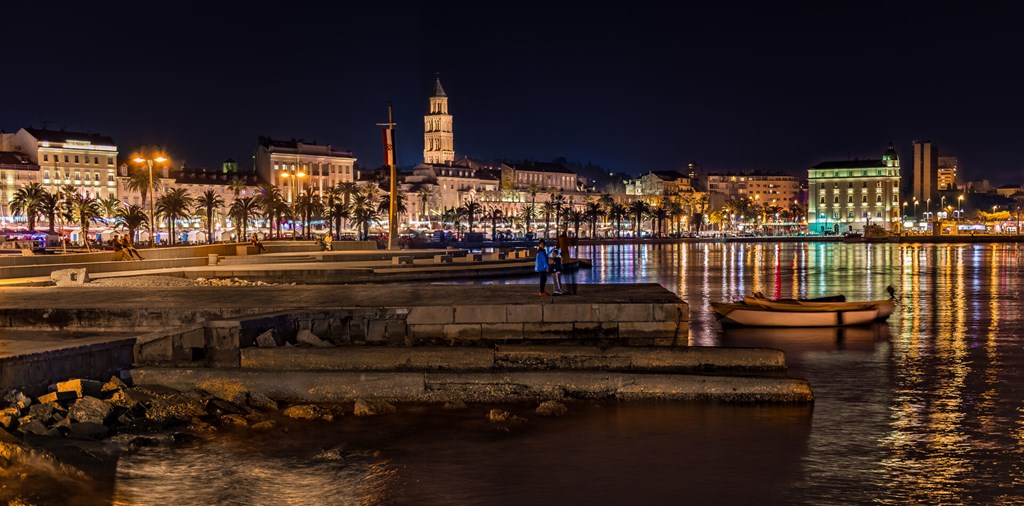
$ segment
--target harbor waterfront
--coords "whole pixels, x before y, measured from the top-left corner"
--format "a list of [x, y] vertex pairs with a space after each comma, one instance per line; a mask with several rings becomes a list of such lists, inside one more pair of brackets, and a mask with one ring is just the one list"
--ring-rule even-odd
[[[785, 351], [788, 376], [807, 379], [814, 390], [814, 405], [578, 401], [569, 404], [569, 414], [556, 420], [533, 416], [530, 405], [505, 405], [530, 421], [512, 432], [495, 431], [483, 414], [496, 405], [485, 402], [450, 412], [410, 405], [391, 415], [369, 419], [347, 418], [330, 422], [284, 422], [274, 433], [222, 432], [183, 446], [134, 448], [118, 457], [109, 482], [97, 484], [96, 497], [113, 497], [120, 504], [152, 504], [166, 501], [264, 504], [286, 500], [308, 503], [552, 504], [579, 501], [601, 504], [674, 501], [809, 504], [861, 503], [1018, 502], [1024, 495], [1020, 466], [1023, 350], [1019, 328], [1024, 321], [1020, 276], [1024, 261], [1019, 244], [921, 245], [817, 243], [708, 243], [581, 247], [578, 256], [591, 259], [593, 267], [575, 273], [576, 282], [602, 284], [657, 282], [690, 303], [688, 344], [703, 346], [766, 347]], [[810, 297], [841, 293], [851, 300], [884, 299], [886, 285], [895, 287], [899, 302], [887, 325], [842, 329], [721, 329], [711, 313], [710, 302], [736, 299], [758, 290], [771, 297]], [[487, 284], [534, 284], [533, 278], [501, 278]]]

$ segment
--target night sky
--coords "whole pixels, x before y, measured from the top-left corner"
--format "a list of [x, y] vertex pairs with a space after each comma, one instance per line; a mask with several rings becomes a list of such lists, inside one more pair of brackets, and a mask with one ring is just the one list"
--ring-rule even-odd
[[257, 135], [304, 139], [355, 151], [361, 166], [378, 167], [382, 161], [378, 123], [386, 119], [386, 103], [393, 102], [398, 124], [399, 164], [407, 167], [422, 160], [422, 123], [435, 73], [440, 73], [455, 120], [456, 156], [548, 160], [559, 156], [628, 173], [679, 168], [694, 160], [710, 171], [769, 169], [806, 175], [805, 168], [825, 160], [880, 157], [890, 141], [896, 144], [904, 165], [910, 165], [913, 139], [932, 139], [944, 153], [958, 155], [965, 178], [1004, 183], [1024, 181], [1024, 74], [1020, 14], [1006, 2], [946, 12], [932, 4], [893, 6], [820, 2], [805, 7], [768, 5], [752, 9], [733, 4], [707, 8], [647, 9], [623, 3], [607, 10], [590, 3], [575, 8], [523, 3], [505, 8], [482, 4], [468, 10], [433, 2], [419, 9], [356, 8], [343, 1], [328, 9], [298, 2], [247, 3], [234, 7], [173, 2], [137, 2], [113, 7], [101, 2], [45, 2], [38, 7], [4, 6], [5, 67], [0, 82], [3, 99], [0, 129], [10, 132], [27, 125], [93, 131], [113, 136], [124, 154], [144, 143], [164, 144], [174, 159], [195, 166], [215, 166], [229, 156], [249, 166]]

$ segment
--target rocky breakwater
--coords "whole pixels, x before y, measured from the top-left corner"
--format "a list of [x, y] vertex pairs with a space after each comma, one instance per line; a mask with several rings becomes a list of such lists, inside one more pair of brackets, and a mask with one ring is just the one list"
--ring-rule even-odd
[[[112, 483], [118, 459], [125, 454], [148, 447], [189, 445], [227, 431], [286, 431], [298, 424], [339, 424], [349, 417], [402, 416], [403, 407], [383, 400], [356, 398], [345, 402], [324, 404], [279, 402], [260, 393], [242, 389], [233, 383], [210, 382], [205, 385], [209, 390], [195, 389], [184, 391], [154, 385], [134, 385], [128, 376], [115, 376], [105, 383], [79, 378], [52, 384], [49, 392], [34, 398], [18, 391], [7, 391], [0, 412], [0, 503], [19, 504], [64, 504], [72, 497], [84, 504], [112, 502], [103, 483]], [[473, 410], [496, 431], [508, 432], [524, 426], [532, 415], [546, 417], [566, 415], [570, 411], [563, 402], [548, 400], [533, 408], [525, 405], [496, 407], [453, 401], [432, 405], [437, 410]], [[431, 406], [416, 405], [405, 411], [420, 414]]]

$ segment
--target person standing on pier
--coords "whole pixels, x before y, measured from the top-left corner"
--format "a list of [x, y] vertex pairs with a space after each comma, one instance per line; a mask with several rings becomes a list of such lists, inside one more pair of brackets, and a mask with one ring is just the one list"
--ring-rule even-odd
[[538, 242], [538, 246], [535, 255], [535, 271], [539, 273], [540, 277], [539, 286], [540, 289], [539, 296], [549, 296], [550, 294], [545, 291], [547, 279], [547, 275], [550, 268], [549, 261], [549, 257], [546, 249], [544, 240], [542, 239]]

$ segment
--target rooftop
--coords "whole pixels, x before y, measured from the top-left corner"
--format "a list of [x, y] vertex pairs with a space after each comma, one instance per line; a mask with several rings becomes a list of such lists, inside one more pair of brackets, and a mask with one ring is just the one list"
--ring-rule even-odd
[[6, 151], [0, 151], [0, 165], [6, 170], [39, 170], [39, 165], [32, 163], [31, 159], [26, 155], [18, 152]]
[[23, 129], [39, 141], [65, 143], [69, 141], [84, 141], [98, 145], [115, 146], [116, 144], [111, 137], [101, 135], [96, 133], [67, 131], [63, 129], [59, 130], [38, 129], [29, 127]]
[[539, 172], [559, 173], [575, 175], [575, 173], [560, 163], [524, 161], [523, 162], [507, 163], [503, 164], [515, 170]]
[[812, 169], [840, 169], [863, 168], [886, 168], [884, 161], [880, 159], [868, 159], [866, 160], [856, 160], [830, 161], [822, 162], [810, 168]]

